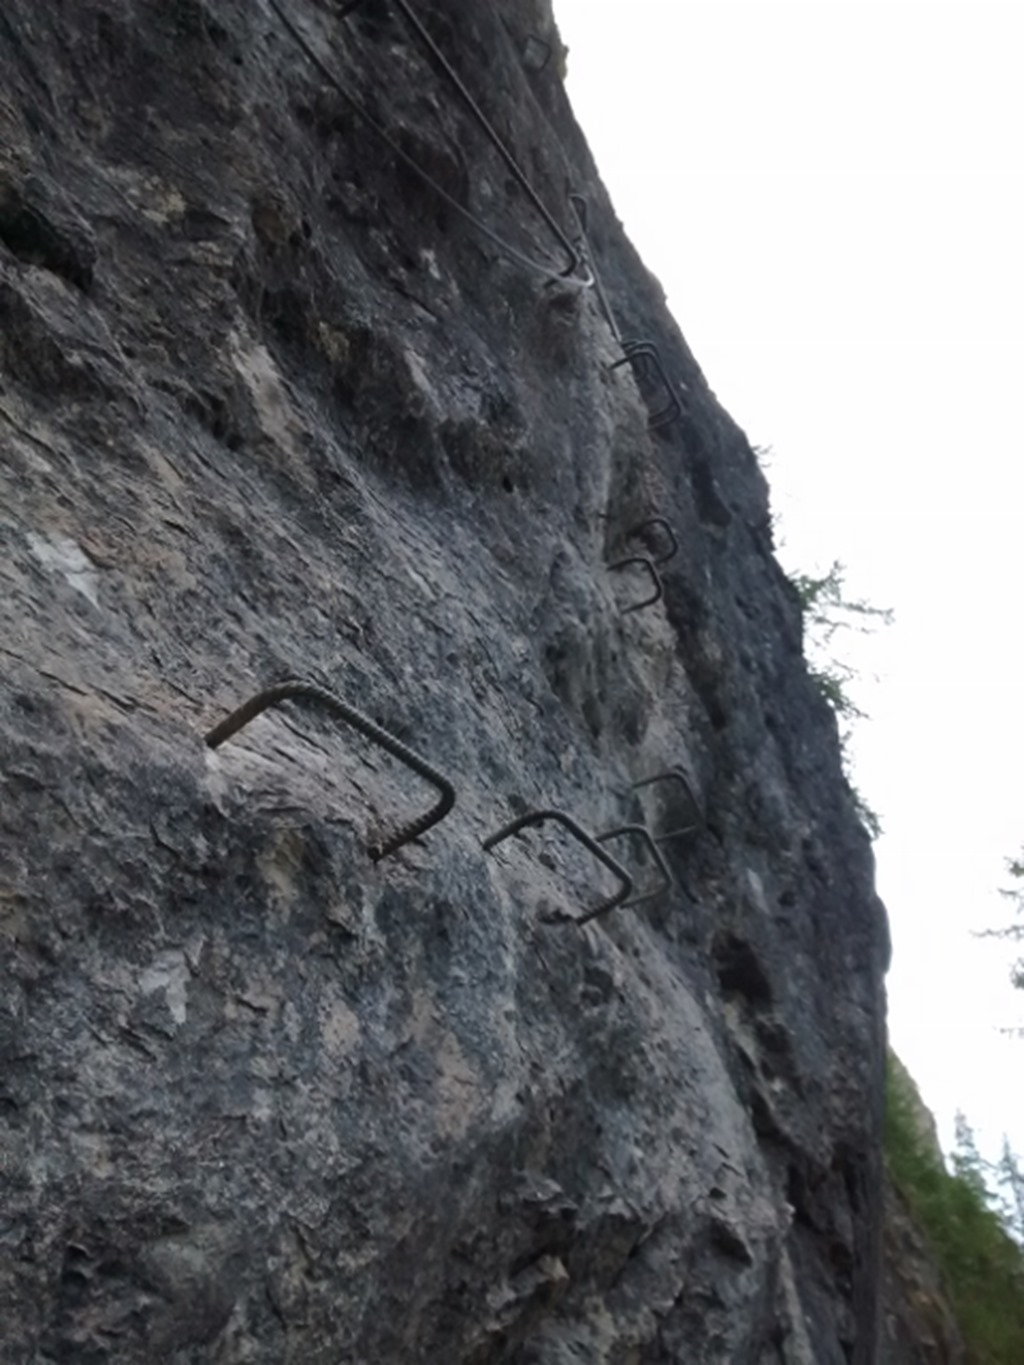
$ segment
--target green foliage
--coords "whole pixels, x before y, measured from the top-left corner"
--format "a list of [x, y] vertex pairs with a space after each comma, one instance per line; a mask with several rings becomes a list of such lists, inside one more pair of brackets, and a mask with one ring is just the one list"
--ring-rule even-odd
[[833, 562], [826, 574], [820, 577], [798, 574], [793, 579], [805, 611], [812, 624], [822, 627], [826, 642], [838, 631], [845, 629], [870, 629], [878, 622], [890, 624], [894, 616], [891, 609], [876, 607], [862, 599], [849, 599], [845, 597], [845, 568], [839, 560]]
[[[1011, 901], [1019, 918], [1017, 922], [979, 933], [977, 937], [995, 937], [1017, 942], [1024, 941], [1024, 852], [1016, 858], [1007, 860], [1007, 869], [1009, 874], [1018, 884], [1001, 890], [1001, 894]], [[1016, 962], [1011, 970], [1011, 982], [1016, 989], [1024, 990], [1024, 957]]]
[[[921, 1129], [917, 1098], [908, 1077], [890, 1062], [887, 1075], [886, 1112], [884, 1140], [886, 1160], [892, 1180], [905, 1199], [923, 1235], [931, 1245], [966, 1342], [971, 1365], [1020, 1365], [1024, 1360], [1024, 1252], [1009, 1234], [1008, 1226], [990, 1206], [995, 1199], [986, 1185], [986, 1165], [979, 1156], [970, 1127], [961, 1114], [957, 1120], [957, 1150], [952, 1160], [953, 1173], [949, 1173]], [[1006, 1152], [1018, 1183], [1017, 1193], [1024, 1193], [1018, 1164], [1007, 1146]]]
[[833, 642], [838, 633], [851, 630], [866, 633], [882, 624], [890, 624], [893, 618], [892, 610], [875, 607], [862, 599], [850, 599], [845, 596], [844, 565], [835, 560], [824, 576], [796, 574], [791, 580], [799, 596], [804, 619], [805, 647], [812, 681], [836, 714], [840, 725], [840, 742], [846, 775], [855, 809], [872, 838], [877, 838], [882, 832], [880, 819], [850, 779], [848, 749], [853, 721], [868, 718], [852, 699], [849, 689], [857, 675], [854, 669], [835, 655]]
[[1008, 1139], [1004, 1136], [1003, 1151], [1000, 1159], [995, 1168], [995, 1176], [999, 1193], [1000, 1215], [1004, 1224], [1019, 1245], [1024, 1246], [1024, 1174], [1019, 1160], [1010, 1147]]

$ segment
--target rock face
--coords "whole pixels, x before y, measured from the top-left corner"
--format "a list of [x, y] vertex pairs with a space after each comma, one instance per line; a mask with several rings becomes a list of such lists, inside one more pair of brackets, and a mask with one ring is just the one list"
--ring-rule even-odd
[[[612, 211], [558, 80], [558, 37], [543, 3], [367, 0], [351, 14], [327, 0], [5, 0], [0, 10], [0, 974], [0, 1357], [5, 1362], [300, 1362], [304, 1365], [873, 1362], [879, 1334], [885, 915], [872, 889], [872, 855], [841, 775], [834, 720], [802, 664], [800, 605], [772, 555], [766, 486], [745, 438], [720, 408]], [[430, 783], [312, 700], [282, 702], [213, 751], [204, 733], [263, 687], [296, 676], [333, 691], [452, 780], [455, 809], [420, 839], [376, 861], [370, 852], [436, 800]], [[574, 925], [618, 886], [589, 850], [552, 821], [484, 851], [482, 842], [521, 812], [557, 807], [592, 835], [644, 821], [660, 838], [675, 884], [655, 898]], [[590, 250], [623, 336], [653, 339], [683, 413], [652, 432], [647, 419], [671, 397], [642, 356], [632, 368], [565, 247], [580, 235], [568, 191], [585, 197]], [[648, 891], [660, 880], [643, 840], [622, 835], [601, 844]], [[524, 174], [519, 180], [409, 16], [428, 31]]]

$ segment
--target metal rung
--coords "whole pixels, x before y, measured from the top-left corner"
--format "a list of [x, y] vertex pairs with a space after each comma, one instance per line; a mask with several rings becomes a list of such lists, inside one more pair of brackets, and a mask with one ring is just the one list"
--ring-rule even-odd
[[[652, 366], [665, 391], [666, 399], [662, 406], [649, 412], [648, 428], [655, 431], [677, 420], [683, 415], [683, 409], [675, 388], [666, 371], [659, 350], [652, 341], [639, 339], [621, 341], [624, 354], [622, 359], [613, 363], [610, 368], [614, 369], [624, 364], [629, 364], [639, 385], [648, 379], [647, 366]], [[650, 410], [653, 406], [644, 394], [644, 400]]]
[[558, 915], [547, 917], [550, 922], [563, 922], [570, 919], [573, 923], [582, 924], [621, 905], [629, 899], [633, 891], [633, 882], [626, 870], [601, 847], [599, 842], [589, 835], [567, 814], [557, 809], [543, 809], [520, 816], [483, 841], [484, 851], [490, 851], [498, 844], [528, 827], [539, 825], [547, 821], [553, 821], [561, 825], [620, 881], [621, 890], [581, 917]]
[[263, 711], [286, 700], [297, 699], [313, 701], [358, 730], [369, 739], [415, 772], [441, 793], [441, 798], [429, 812], [399, 829], [387, 842], [371, 846], [370, 855], [376, 862], [424, 833], [445, 818], [455, 803], [456, 796], [454, 786], [428, 762], [384, 729], [329, 691], [315, 684], [298, 680], [289, 680], [261, 691], [228, 715], [205, 736], [205, 743], [213, 750], [233, 736]]
[[625, 534], [626, 539], [641, 537], [648, 528], [660, 528], [669, 540], [669, 549], [658, 556], [651, 556], [651, 562], [658, 566], [665, 564], [675, 557], [679, 548], [678, 541], [672, 527], [666, 518], [658, 516], [648, 518], [629, 529]]
[[664, 586], [654, 562], [646, 556], [630, 556], [607, 565], [609, 570], [619, 570], [632, 565], [639, 565], [645, 568], [651, 577], [654, 592], [652, 596], [629, 606], [621, 609], [622, 615], [643, 609], [660, 601], [664, 595]]
[[[657, 346], [651, 340], [635, 339], [624, 339], [604, 287], [588, 238], [588, 207], [586, 199], [577, 193], [570, 193], [569, 198], [579, 223], [581, 236], [581, 251], [588, 267], [600, 308], [616, 342], [623, 349], [623, 357], [611, 365], [612, 370], [629, 362], [639, 387], [648, 376], [644, 366], [651, 364], [664, 388], [666, 399], [660, 407], [649, 413], [648, 429], [655, 430], [668, 425], [682, 416], [684, 411], [675, 386], [668, 375]], [[640, 389], [645, 402], [650, 409], [650, 402]]]
[[704, 825], [704, 814], [690, 781], [681, 768], [674, 768], [653, 775], [632, 784], [632, 789], [635, 790], [664, 781], [671, 781], [681, 786], [691, 807], [697, 816], [697, 823], [653, 836], [658, 843], [677, 837], [694, 833]]
[[[631, 824], [612, 829], [596, 836], [597, 842], [602, 843], [617, 837], [629, 836], [638, 838], [645, 843], [662, 878], [662, 884], [653, 889], [633, 897], [622, 903], [621, 908], [632, 908], [655, 898], [674, 886], [674, 879], [666, 861], [646, 826], [641, 824]], [[601, 911], [589, 913], [586, 919], [590, 919]]]

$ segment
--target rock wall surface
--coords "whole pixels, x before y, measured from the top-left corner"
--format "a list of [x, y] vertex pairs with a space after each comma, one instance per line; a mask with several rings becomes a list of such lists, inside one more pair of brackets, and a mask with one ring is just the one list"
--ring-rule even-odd
[[[366, 1], [352, 13], [326, 0], [5, 0], [0, 10], [0, 1172], [0, 1357], [5, 1362], [301, 1362], [305, 1365], [872, 1362], [878, 1342], [886, 919], [872, 888], [872, 855], [841, 774], [834, 721], [802, 663], [800, 605], [773, 557], [766, 485], [744, 436], [720, 408], [614, 215], [561, 87], [551, 9], [525, 0]], [[291, 676], [328, 688], [450, 777], [458, 799], [444, 822], [387, 858], [372, 852], [435, 799], [429, 783], [313, 701], [281, 703], [214, 750], [203, 735], [253, 693]], [[617, 887], [589, 850], [552, 822], [484, 851], [483, 841], [520, 813], [555, 807], [593, 835], [643, 820], [660, 838], [675, 884], [653, 899], [575, 924]], [[589, 247], [622, 336], [654, 339], [683, 414], [652, 432], [647, 419], [669, 399], [647, 361], [628, 366], [598, 296], [564, 246], [580, 237], [569, 191], [586, 198]], [[632, 870], [640, 895], [659, 883], [643, 840], [620, 835], [600, 847]], [[416, 26], [419, 18], [514, 159], [517, 176]], [[670, 546], [657, 604], [647, 563]], [[683, 781], [633, 784], [671, 768]]]

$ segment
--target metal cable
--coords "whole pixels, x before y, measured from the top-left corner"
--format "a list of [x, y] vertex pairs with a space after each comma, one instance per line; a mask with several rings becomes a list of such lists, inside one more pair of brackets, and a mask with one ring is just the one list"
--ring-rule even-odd
[[525, 174], [467, 87], [413, 10], [408, 0], [393, 0], [407, 20], [422, 40], [487, 135], [518, 183], [560, 242], [569, 259], [569, 265], [561, 274], [565, 276], [572, 275], [582, 263], [580, 253], [542, 201]]
[[[570, 272], [561, 272], [532, 258], [497, 233], [444, 189], [384, 128], [343, 84], [337, 76], [317, 53], [303, 33], [285, 12], [279, 0], [266, 0], [286, 31], [302, 52], [349, 106], [378, 136], [393, 153], [401, 160], [454, 211], [483, 235], [507, 257], [551, 282], [574, 284], [581, 288], [589, 288], [593, 281], [589, 270], [585, 277], [574, 277]], [[567, 243], [572, 257], [571, 271], [581, 264], [579, 255], [558, 228], [559, 239]], [[555, 222], [545, 210], [541, 209], [547, 222]], [[410, 16], [414, 23], [419, 23], [414, 16]], [[536, 198], [531, 188], [531, 197]]]
[[581, 241], [582, 253], [593, 285], [600, 309], [612, 333], [614, 340], [621, 345], [622, 336], [603, 283], [588, 237], [588, 205], [586, 199], [578, 193], [570, 193], [569, 199], [578, 220], [581, 232]]

